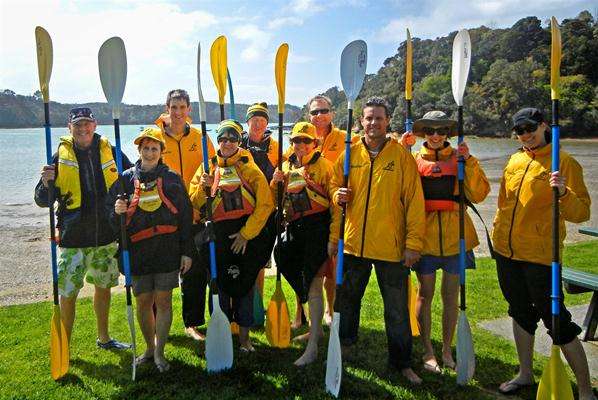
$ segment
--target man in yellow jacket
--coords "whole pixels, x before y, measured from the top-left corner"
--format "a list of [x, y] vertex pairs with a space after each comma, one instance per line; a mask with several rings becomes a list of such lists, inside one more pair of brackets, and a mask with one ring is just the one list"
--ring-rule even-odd
[[366, 101], [361, 119], [365, 134], [361, 140], [351, 146], [349, 180], [348, 188], [343, 188], [343, 175], [344, 153], [336, 160], [331, 187], [334, 202], [338, 205], [346, 204], [346, 215], [344, 245], [345, 258], [342, 285], [335, 303], [340, 313], [340, 339], [344, 347], [357, 343], [361, 301], [370, 276], [372, 264], [375, 269], [384, 305], [384, 314], [388, 345], [388, 363], [399, 370], [411, 383], [418, 384], [422, 381], [411, 368], [412, 337], [407, 302], [407, 280], [409, 276], [409, 267], [418, 260], [423, 246], [425, 230], [425, 213], [423, 193], [416, 164], [412, 156], [402, 145], [386, 137], [386, 131], [390, 121], [388, 106], [383, 98], [373, 97]]
[[533, 357], [534, 335], [541, 318], [555, 344], [560, 346], [576, 377], [580, 400], [595, 399], [591, 387], [586, 355], [577, 336], [581, 331], [580, 327], [572, 321], [561, 296], [560, 302], [558, 338], [552, 333], [551, 290], [552, 221], [551, 216], [553, 187], [558, 187], [560, 216], [559, 220], [560, 244], [561, 251], [566, 233], [565, 221], [576, 223], [587, 221], [590, 216], [590, 198], [583, 179], [583, 170], [576, 160], [561, 149], [559, 171], [551, 172], [552, 145], [548, 126], [540, 110], [533, 108], [524, 108], [513, 116], [513, 130], [522, 146], [508, 161], [502, 177], [492, 238], [497, 266], [498, 279], [503, 294], [509, 305], [508, 313], [513, 318], [513, 331], [520, 363], [519, 372], [516, 377], [500, 385], [499, 392], [506, 394], [514, 394], [522, 388], [533, 384]]
[[[191, 110], [190, 98], [187, 92], [181, 89], [169, 90], [166, 101], [166, 112], [156, 119], [155, 123], [162, 131], [166, 147], [162, 154], [163, 162], [171, 169], [179, 174], [188, 190], [192, 179], [198, 168], [203, 163], [202, 136], [201, 131], [190, 125], [191, 121], [189, 117]], [[192, 268], [181, 276], [182, 315], [186, 334], [196, 340], [204, 340], [204, 335], [196, 329], [205, 323], [204, 315], [205, 311], [205, 298], [207, 282], [207, 272], [205, 265], [201, 265], [197, 254], [193, 257]], [[193, 231], [195, 235], [203, 228], [203, 224], [199, 223], [199, 213], [194, 210], [193, 219]], [[213, 144], [208, 136], [208, 153], [210, 158], [215, 155]]]

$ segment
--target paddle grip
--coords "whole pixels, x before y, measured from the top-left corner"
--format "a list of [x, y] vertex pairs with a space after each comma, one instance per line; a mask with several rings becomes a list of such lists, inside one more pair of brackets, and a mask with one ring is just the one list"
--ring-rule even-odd
[[406, 101], [406, 109], [405, 128], [405, 132], [412, 132], [413, 123], [412, 118], [412, 113], [411, 111], [412, 101], [408, 99]]
[[[560, 251], [560, 237], [559, 226], [560, 222], [559, 199], [559, 192], [557, 187], [553, 187], [552, 228], [552, 254], [551, 273], [552, 277], [551, 282], [551, 306], [554, 337], [558, 338], [559, 331], [560, 331], [558, 314], [560, 310], [561, 290], [561, 278]], [[556, 99], [552, 101], [552, 122], [551, 126], [552, 140], [552, 163], [551, 167], [553, 173], [560, 170], [560, 137], [559, 114], [559, 101]]]
[[[277, 243], [276, 248], [276, 257], [280, 262], [281, 258], [280, 250], [281, 248], [282, 221], [283, 213], [283, 209], [282, 205], [283, 201], [283, 192], [284, 188], [282, 182], [277, 182], [277, 206], [275, 222], [276, 222]], [[282, 151], [283, 141], [283, 113], [278, 113], [278, 158], [277, 167], [279, 171], [282, 171], [282, 161], [283, 155]], [[277, 282], [281, 282], [281, 276], [280, 269], [277, 265], [277, 271], [276, 278]]]

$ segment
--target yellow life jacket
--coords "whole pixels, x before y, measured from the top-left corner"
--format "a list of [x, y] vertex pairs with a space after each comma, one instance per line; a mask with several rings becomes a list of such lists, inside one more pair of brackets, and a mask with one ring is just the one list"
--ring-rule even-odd
[[309, 164], [289, 171], [285, 200], [285, 212], [288, 220], [293, 221], [301, 217], [328, 211], [330, 206], [329, 198], [324, 188], [311, 179], [308, 167], [319, 158], [319, 154], [313, 157]]
[[214, 182], [212, 188], [212, 217], [214, 222], [233, 219], [237, 219], [243, 216], [252, 214], [256, 204], [256, 198], [249, 184], [243, 179], [239, 173], [237, 165], [230, 166], [217, 166], [214, 175]]
[[[75, 210], [81, 208], [81, 190], [79, 172], [79, 167], [74, 148], [72, 136], [64, 136], [60, 138], [60, 143], [58, 149], [58, 174], [55, 184], [60, 190], [61, 195], [69, 197], [66, 204], [66, 210]], [[100, 137], [99, 147], [101, 167], [107, 191], [118, 178], [118, 174], [115, 161], [112, 154], [112, 148], [107, 138]]]

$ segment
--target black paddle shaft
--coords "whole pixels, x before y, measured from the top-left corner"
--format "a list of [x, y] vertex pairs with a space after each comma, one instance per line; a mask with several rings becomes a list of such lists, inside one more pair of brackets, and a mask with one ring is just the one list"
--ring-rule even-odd
[[225, 119], [225, 115], [224, 104], [220, 104], [219, 107], [220, 105], [220, 121], [223, 121]]
[[[559, 223], [560, 223], [559, 218], [560, 214], [559, 207], [559, 192], [558, 187], [553, 187], [552, 228], [552, 261], [558, 263], [557, 274], [558, 282], [556, 286], [556, 291], [552, 291], [551, 297], [556, 300], [559, 308], [562, 295], [561, 291], [562, 271], [560, 263], [560, 249], [559, 244], [560, 240]], [[558, 127], [559, 123], [559, 101], [555, 99], [556, 100], [552, 100], [552, 127]], [[552, 316], [552, 328], [555, 340], [559, 338], [560, 329], [559, 314], [555, 313], [553, 309]], [[559, 146], [559, 143], [552, 143], [552, 146]]]
[[[465, 228], [464, 224], [465, 212], [464, 174], [464, 165], [465, 161], [463, 156], [459, 154], [458, 161], [461, 165], [461, 170], [463, 171], [463, 175], [459, 176], [458, 182], [459, 200], [459, 229], [460, 251], [465, 251], [465, 249], [461, 249], [462, 243], [465, 237]], [[463, 106], [458, 106], [458, 140], [458, 144], [461, 144], [463, 140]], [[460, 310], [466, 310], [466, 289], [463, 280], [460, 285]], [[460, 260], [465, 256], [460, 255]], [[463, 270], [462, 274], [466, 273]]]
[[[281, 247], [282, 224], [283, 210], [282, 204], [283, 200], [283, 192], [284, 188], [282, 182], [277, 182], [277, 206], [275, 222], [276, 222], [277, 244], [276, 248], [277, 258], [280, 263], [281, 257], [280, 251]], [[278, 148], [278, 159], [277, 166], [279, 171], [282, 171], [282, 162], [283, 154], [282, 150], [283, 142], [283, 113], [278, 113], [278, 139], [279, 143]], [[277, 273], [276, 278], [278, 283], [281, 279], [281, 274], [280, 269], [277, 265]]]

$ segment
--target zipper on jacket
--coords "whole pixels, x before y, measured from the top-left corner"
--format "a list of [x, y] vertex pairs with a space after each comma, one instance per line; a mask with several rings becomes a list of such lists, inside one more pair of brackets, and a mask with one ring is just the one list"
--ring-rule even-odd
[[508, 240], [509, 244], [509, 248], [511, 253], [509, 258], [513, 258], [514, 252], [512, 246], [512, 233], [517, 205], [523, 181], [531, 164], [534, 160], [532, 157], [532, 159], [527, 165], [518, 187], [516, 195], [515, 204], [513, 208], [513, 210], [510, 227], [509, 232]]
[[365, 238], [366, 228], [369, 201], [371, 192], [371, 185], [373, 174], [373, 166], [375, 161], [375, 157], [373, 160], [370, 160], [370, 169], [368, 183], [368, 189], [366, 197], [365, 209], [363, 226], [362, 231], [362, 238], [360, 256], [362, 259], [363, 257]]
[[93, 163], [91, 157], [91, 152], [88, 150], [87, 154], [91, 173], [92, 177], [92, 187], [95, 199], [96, 199], [96, 203], [94, 207], [95, 219], [95, 247], [98, 247], [99, 239], [99, 233], [98, 210], [98, 196], [96, 184], [96, 180], [95, 176]]
[[441, 213], [441, 211], [437, 211], [438, 218], [439, 234], [439, 242], [440, 256], [444, 256], [443, 252], [442, 233]]
[[183, 164], [181, 146], [180, 141], [177, 141], [179, 157], [180, 167], [181, 173], [181, 177], [183, 180], [184, 183], [184, 175]]

